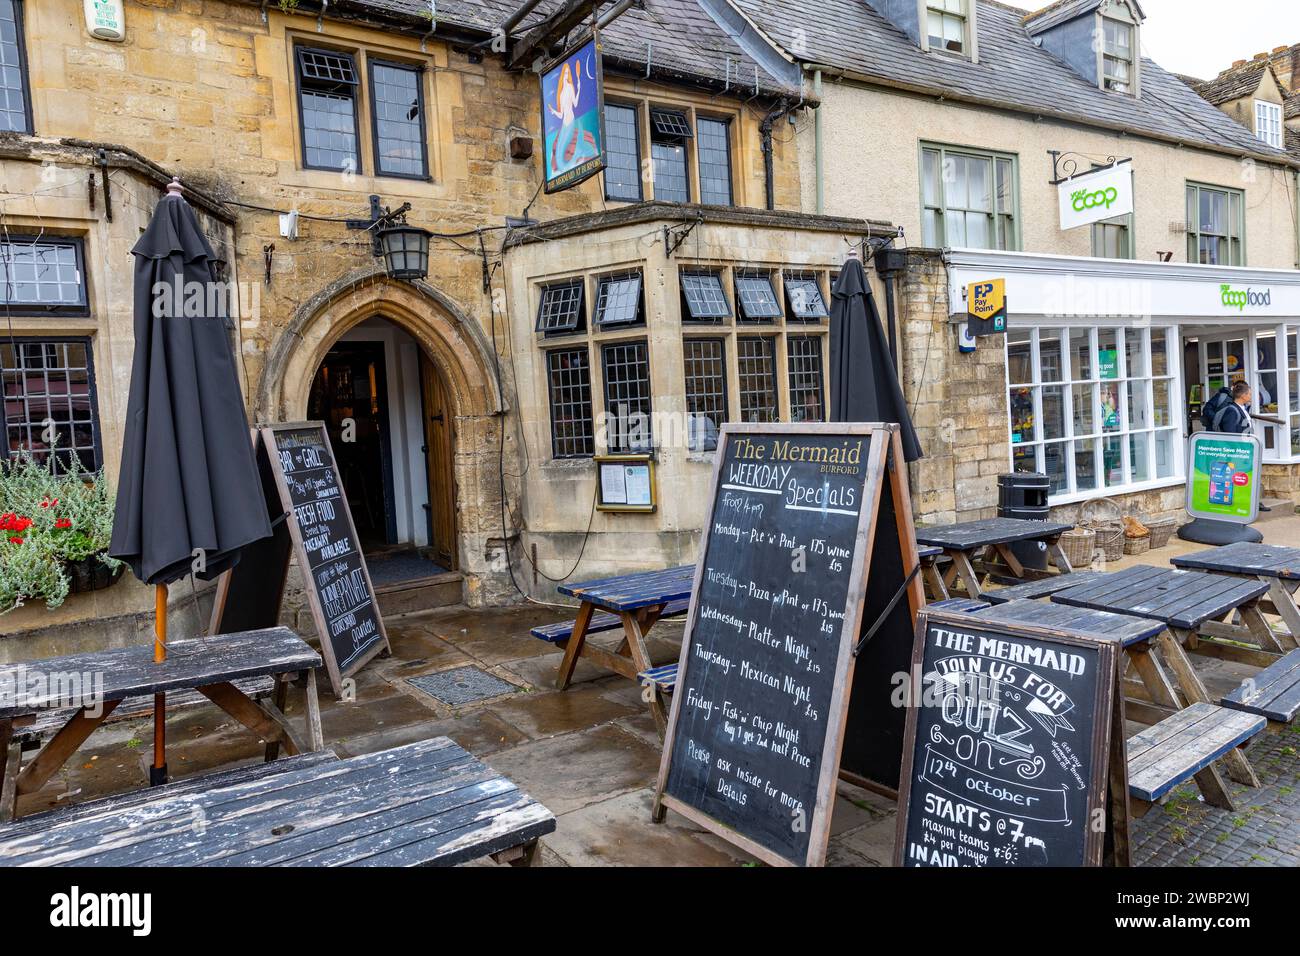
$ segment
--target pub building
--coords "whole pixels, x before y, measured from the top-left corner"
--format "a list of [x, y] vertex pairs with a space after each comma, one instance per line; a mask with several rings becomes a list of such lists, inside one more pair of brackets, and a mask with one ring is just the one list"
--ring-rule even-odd
[[[1200, 405], [1221, 388], [1243, 380], [1253, 389], [1252, 413], [1286, 422], [1285, 426], [1256, 419], [1252, 428], [1262, 443], [1264, 497], [1289, 498], [1300, 484], [1300, 273], [1293, 271], [1094, 259], [953, 249], [944, 254], [950, 315], [955, 323], [965, 324], [968, 286], [994, 278], [1006, 279], [1007, 335], [976, 339], [975, 350], [996, 352], [1005, 375], [1006, 405], [994, 413], [1006, 430], [1011, 469], [1048, 475], [1051, 505], [1061, 509], [1103, 496], [1117, 499], [1128, 509], [1150, 514], [1180, 510], [1184, 504], [1188, 436], [1201, 429]], [[976, 355], [957, 352], [949, 363], [972, 362]]]

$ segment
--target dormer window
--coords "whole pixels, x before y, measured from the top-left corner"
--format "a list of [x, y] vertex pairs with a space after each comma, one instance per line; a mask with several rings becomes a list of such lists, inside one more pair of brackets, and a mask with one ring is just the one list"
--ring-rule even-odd
[[1104, 47], [1102, 53], [1102, 87], [1107, 90], [1127, 94], [1132, 94], [1135, 69], [1135, 25], [1108, 18], [1103, 18]]
[[932, 50], [939, 50], [964, 56], [967, 51], [967, 0], [926, 0], [926, 6], [928, 37], [928, 47]]
[[1283, 110], [1281, 105], [1260, 100], [1255, 100], [1255, 132], [1258, 138], [1275, 148], [1281, 149], [1283, 144], [1282, 122], [1283, 118]]

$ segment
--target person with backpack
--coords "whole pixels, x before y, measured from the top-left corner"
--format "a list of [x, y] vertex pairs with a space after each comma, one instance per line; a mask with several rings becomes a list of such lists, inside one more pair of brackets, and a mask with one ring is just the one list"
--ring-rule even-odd
[[1244, 434], [1250, 431], [1252, 426], [1249, 410], [1252, 394], [1250, 386], [1244, 381], [1238, 381], [1230, 387], [1223, 387], [1204, 405], [1201, 415], [1202, 425], [1209, 431], [1233, 434]]

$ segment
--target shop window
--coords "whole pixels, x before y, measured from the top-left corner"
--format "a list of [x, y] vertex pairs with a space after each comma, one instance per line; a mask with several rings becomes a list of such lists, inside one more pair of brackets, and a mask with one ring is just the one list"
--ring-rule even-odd
[[424, 71], [417, 67], [371, 59], [369, 65], [372, 105], [375, 159], [377, 171], [381, 175], [423, 179], [428, 177], [422, 84]]
[[785, 276], [784, 283], [785, 297], [791, 321], [816, 322], [829, 316], [817, 277], [811, 274], [796, 273]]
[[964, 55], [967, 47], [967, 0], [927, 0], [926, 7], [928, 38], [928, 49]]
[[1018, 207], [1016, 157], [1007, 155], [926, 146], [922, 150], [922, 220], [924, 245], [935, 247], [1017, 250], [1019, 243], [1016, 211]]
[[712, 451], [716, 449], [720, 428], [727, 420], [725, 341], [720, 338], [692, 338], [685, 339], [683, 345], [688, 448], [692, 451]]
[[824, 420], [822, 359], [821, 337], [797, 336], [792, 335], [787, 337], [787, 349], [789, 380], [790, 422], [820, 422]]
[[698, 140], [697, 144], [700, 190], [700, 201], [705, 204], [732, 206], [733, 198], [731, 176], [730, 133], [730, 122], [723, 120], [700, 118], [697, 123]]
[[584, 301], [585, 281], [581, 278], [543, 286], [536, 325], [536, 331], [549, 335], [564, 334], [583, 330], [585, 326]]
[[1290, 329], [1286, 335], [1288, 400], [1290, 427], [1290, 454], [1294, 457], [1300, 457], [1300, 344], [1297, 340], [1298, 336], [1296, 329]]
[[303, 162], [307, 168], [358, 172], [360, 168], [356, 104], [359, 81], [353, 56], [344, 52], [298, 47], [297, 54], [300, 118], [303, 146]]
[[690, 191], [687, 167], [687, 141], [694, 136], [684, 114], [676, 111], [651, 108], [650, 113], [651, 137], [651, 155], [654, 179], [654, 197], [658, 200], [683, 203], [690, 202]]
[[590, 457], [594, 452], [594, 427], [592, 406], [589, 353], [585, 346], [580, 348], [551, 350], [546, 353], [551, 417], [552, 453], [557, 458]]
[[1014, 470], [1040, 472], [1049, 476], [1052, 495], [1059, 497], [1121, 490], [1157, 480], [1173, 479], [1182, 474], [1178, 396], [1171, 357], [1178, 341], [1171, 329], [1079, 328], [1018, 328], [1007, 332], [1007, 358], [1012, 456]]
[[650, 382], [647, 345], [645, 341], [611, 343], [603, 346], [602, 353], [606, 419], [605, 426], [607, 448], [611, 452], [650, 452], [653, 447]]
[[683, 272], [680, 277], [681, 292], [684, 306], [683, 319], [687, 321], [714, 323], [730, 316], [731, 312], [719, 275], [714, 272]]
[[87, 314], [88, 304], [84, 270], [82, 242], [78, 239], [44, 238], [10, 235], [6, 241], [0, 242], [0, 301], [12, 312], [29, 315], [55, 313]]
[[38, 460], [45, 461], [54, 448], [57, 468], [66, 468], [75, 458], [83, 470], [94, 471], [100, 469], [102, 458], [92, 354], [89, 338], [0, 338], [0, 387], [3, 391], [6, 457], [12, 457], [20, 450], [30, 450]]
[[1241, 191], [1194, 184], [1188, 184], [1187, 189], [1187, 214], [1188, 262], [1204, 264], [1244, 266], [1244, 195]]
[[771, 278], [768, 274], [748, 273], [739, 273], [735, 280], [735, 284], [739, 315], [742, 321], [755, 322], [767, 322], [780, 318], [784, 313], [774, 291]]
[[775, 351], [775, 339], [768, 337], [739, 337], [737, 341], [737, 360], [739, 383], [739, 408], [741, 421], [745, 423], [760, 423], [775, 422], [779, 420]]
[[637, 107], [606, 103], [605, 110], [606, 164], [604, 175], [606, 198], [613, 200], [638, 201], [642, 200], [640, 136]]
[[596, 324], [602, 328], [640, 324], [645, 322], [642, 292], [642, 278], [639, 272], [602, 277], [599, 281], [595, 317]]
[[1136, 69], [1134, 53], [1135, 47], [1135, 27], [1131, 24], [1109, 18], [1103, 18], [1102, 83], [1102, 89], [1127, 94], [1133, 93]]
[[0, 131], [27, 133], [32, 132], [29, 86], [26, 58], [22, 0], [0, 0]]
[[1259, 100], [1255, 100], [1255, 134], [1267, 144], [1278, 149], [1283, 148], [1283, 110], [1282, 105]]

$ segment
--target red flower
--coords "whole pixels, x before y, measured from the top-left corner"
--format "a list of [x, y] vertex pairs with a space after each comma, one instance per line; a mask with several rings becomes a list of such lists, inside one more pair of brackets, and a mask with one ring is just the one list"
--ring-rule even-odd
[[22, 544], [24, 540], [22, 537], [14, 536], [9, 538], [9, 542], [15, 544]]
[[55, 528], [60, 529], [68, 529], [72, 527], [72, 523], [70, 519], [64, 518], [56, 519]]
[[0, 530], [13, 531], [22, 532], [32, 525], [32, 519], [19, 516], [12, 512], [0, 515]]

